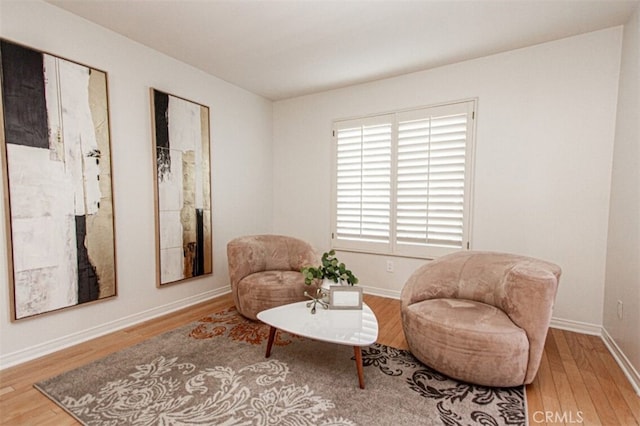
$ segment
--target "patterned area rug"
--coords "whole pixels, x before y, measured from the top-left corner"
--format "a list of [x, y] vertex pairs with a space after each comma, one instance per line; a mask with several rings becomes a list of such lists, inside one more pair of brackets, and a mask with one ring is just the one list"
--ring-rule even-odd
[[269, 327], [243, 318], [232, 308], [108, 356], [90, 364], [38, 383], [34, 386], [85, 425], [402, 425], [470, 425], [526, 425], [524, 388], [493, 389], [454, 381], [421, 364], [409, 352], [378, 344], [362, 349], [366, 390], [359, 389], [352, 348], [303, 338], [279, 332], [270, 359], [264, 357]]

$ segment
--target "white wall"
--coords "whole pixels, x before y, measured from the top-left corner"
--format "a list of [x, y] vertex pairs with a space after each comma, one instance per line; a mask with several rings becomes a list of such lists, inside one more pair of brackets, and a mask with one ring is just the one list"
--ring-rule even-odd
[[[107, 71], [110, 102], [111, 136], [115, 211], [118, 297], [112, 299], [10, 323], [5, 226], [0, 233], [0, 367], [7, 366], [137, 321], [172, 310], [226, 291], [228, 285], [226, 242], [237, 235], [270, 231], [272, 220], [272, 103], [268, 101], [45, 3], [1, 1], [0, 9], [0, 35], [4, 38]], [[214, 258], [214, 275], [159, 289], [155, 288], [156, 277], [152, 153], [149, 86], [210, 106], [212, 155]], [[0, 222], [5, 223], [4, 205], [0, 205]]]
[[[612, 339], [613, 352], [618, 355], [622, 363], [626, 364], [631, 377], [640, 394], [640, 183], [640, 6], [625, 27], [623, 41], [613, 165], [606, 272], [606, 282], [604, 304], [604, 328], [608, 338]], [[622, 302], [622, 319], [618, 317], [618, 301]]]
[[[330, 152], [332, 120], [475, 97], [478, 103], [472, 248], [520, 253], [556, 262], [564, 269], [553, 314], [557, 321], [592, 332], [599, 332], [602, 320], [609, 196], [622, 30], [618, 27], [514, 51], [381, 81], [278, 102], [274, 106], [274, 231], [305, 238], [321, 250], [328, 249], [330, 241]], [[397, 296], [406, 279], [423, 261], [413, 259], [395, 259], [395, 273], [385, 273], [386, 257], [348, 253], [339, 253], [369, 291]]]

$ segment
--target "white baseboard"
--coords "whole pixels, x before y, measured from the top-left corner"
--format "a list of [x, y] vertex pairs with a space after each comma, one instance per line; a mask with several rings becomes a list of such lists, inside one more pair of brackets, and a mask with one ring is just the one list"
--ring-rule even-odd
[[574, 332], [591, 335], [600, 336], [602, 335], [602, 326], [597, 324], [588, 323], [570, 320], [559, 318], [552, 317], [550, 324], [550, 327]]
[[365, 294], [368, 294], [376, 296], [385, 297], [395, 299], [400, 299], [400, 291], [394, 290], [390, 290], [382, 289], [375, 287], [360, 286]]
[[144, 322], [211, 299], [230, 292], [230, 286], [224, 287], [179, 300], [141, 312], [137, 313], [94, 327], [56, 339], [45, 342], [17, 351], [0, 356], [0, 370], [38, 358], [80, 343]]
[[616, 361], [631, 384], [637, 394], [640, 396], [640, 375], [620, 348], [604, 327], [602, 329], [602, 339], [605, 345]]

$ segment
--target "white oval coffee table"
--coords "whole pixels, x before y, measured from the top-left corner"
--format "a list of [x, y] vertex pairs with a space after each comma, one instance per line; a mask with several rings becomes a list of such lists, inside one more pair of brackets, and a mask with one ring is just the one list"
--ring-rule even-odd
[[364, 389], [364, 380], [361, 348], [372, 344], [376, 341], [378, 334], [378, 323], [375, 315], [368, 305], [362, 303], [362, 310], [345, 310], [317, 309], [315, 315], [311, 313], [305, 301], [285, 305], [262, 311], [256, 315], [258, 319], [270, 326], [268, 342], [265, 356], [269, 358], [277, 329], [300, 336], [322, 341], [344, 345], [353, 346], [360, 389]]

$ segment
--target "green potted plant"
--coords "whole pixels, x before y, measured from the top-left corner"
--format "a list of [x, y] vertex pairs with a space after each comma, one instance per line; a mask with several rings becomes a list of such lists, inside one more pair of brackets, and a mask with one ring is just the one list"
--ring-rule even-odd
[[335, 250], [331, 250], [322, 254], [321, 263], [318, 267], [311, 266], [302, 268], [301, 271], [305, 279], [305, 284], [310, 285], [315, 282], [320, 281], [327, 280], [336, 284], [342, 282], [346, 283], [348, 285], [353, 285], [358, 283], [358, 278], [353, 275], [352, 271], [346, 268], [345, 264], [340, 262], [335, 256]]

